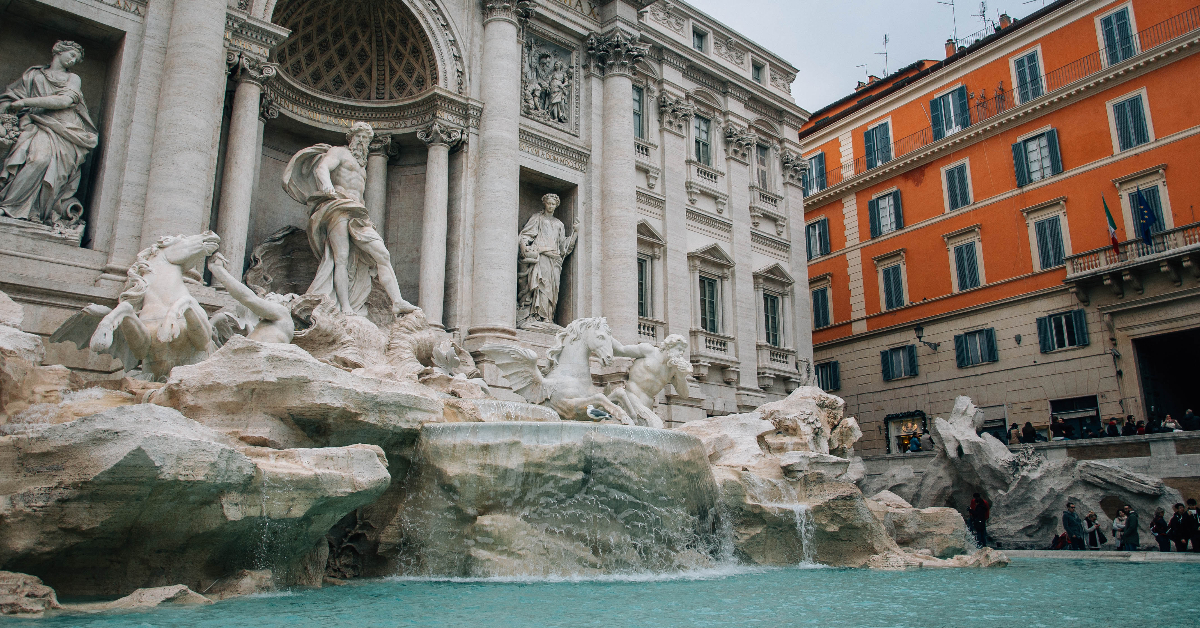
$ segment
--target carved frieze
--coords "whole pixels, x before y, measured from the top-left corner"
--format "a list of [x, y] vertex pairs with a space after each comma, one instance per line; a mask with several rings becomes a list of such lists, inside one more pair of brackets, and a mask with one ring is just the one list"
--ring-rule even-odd
[[680, 35], [684, 35], [685, 21], [684, 16], [676, 12], [674, 5], [668, 1], [652, 4], [648, 9], [648, 14], [653, 21]]
[[605, 75], [618, 75], [633, 76], [635, 63], [645, 57], [649, 51], [649, 45], [641, 44], [638, 34], [628, 33], [620, 29], [615, 29], [604, 34], [592, 33], [587, 40], [587, 51], [590, 67]]
[[519, 147], [522, 152], [556, 163], [581, 172], [587, 172], [589, 157], [588, 153], [523, 129], [519, 133]]
[[237, 12], [227, 12], [226, 19], [225, 47], [234, 53], [240, 53], [260, 61], [266, 61], [269, 57], [272, 49], [284, 41], [288, 36], [289, 32], [287, 28]]
[[431, 91], [412, 101], [393, 104], [368, 106], [358, 103], [338, 101], [314, 94], [298, 86], [290, 76], [281, 72], [278, 79], [266, 83], [265, 89], [274, 106], [286, 115], [326, 129], [343, 131], [357, 120], [367, 121], [379, 132], [410, 130], [427, 125], [436, 120], [456, 127], [477, 128], [482, 109], [477, 103], [445, 91]]
[[796, 74], [785, 72], [779, 69], [772, 67], [770, 71], [770, 79], [772, 86], [784, 92], [791, 93], [791, 84], [796, 80]]
[[525, 116], [567, 132], [577, 135], [579, 130], [579, 56], [566, 40], [555, 41], [528, 27], [523, 48], [522, 95], [522, 112]]
[[723, 40], [714, 38], [713, 45], [713, 51], [719, 57], [723, 58], [740, 67], [744, 66], [747, 50], [733, 38], [728, 38]]
[[664, 128], [679, 134], [685, 134], [688, 125], [695, 112], [695, 106], [690, 95], [676, 96], [664, 91], [659, 97], [660, 122]]

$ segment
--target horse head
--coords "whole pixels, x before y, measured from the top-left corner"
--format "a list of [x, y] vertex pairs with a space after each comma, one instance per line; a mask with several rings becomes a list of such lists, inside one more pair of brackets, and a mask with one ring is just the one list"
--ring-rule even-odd
[[589, 353], [597, 356], [603, 366], [609, 366], [613, 358], [612, 336], [610, 327], [605, 318], [601, 317], [575, 319], [561, 332], [557, 335], [555, 346], [550, 350], [549, 355], [552, 361], [557, 363], [559, 356], [566, 347], [584, 343]]
[[205, 258], [213, 254], [217, 249], [220, 243], [220, 237], [212, 231], [206, 231], [200, 234], [185, 236], [167, 236], [160, 239], [155, 245], [159, 253], [167, 262], [186, 269], [193, 268], [200, 268]]

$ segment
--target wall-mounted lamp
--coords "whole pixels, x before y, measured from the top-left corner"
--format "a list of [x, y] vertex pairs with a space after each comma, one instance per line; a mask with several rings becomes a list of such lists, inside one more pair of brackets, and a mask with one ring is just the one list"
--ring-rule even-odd
[[924, 330], [923, 326], [917, 325], [914, 330], [918, 342], [928, 347], [934, 351], [938, 350], [940, 343], [928, 342], [923, 340]]

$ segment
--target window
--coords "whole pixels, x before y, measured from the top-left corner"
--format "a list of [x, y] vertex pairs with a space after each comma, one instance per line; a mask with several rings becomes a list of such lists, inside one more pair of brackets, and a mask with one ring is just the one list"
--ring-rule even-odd
[[970, 126], [970, 118], [967, 92], [965, 85], [930, 101], [932, 124], [934, 139], [937, 140]]
[[763, 72], [764, 68], [762, 64], [753, 63], [752, 66], [752, 79], [756, 82], [763, 84]]
[[882, 277], [885, 305], [885, 309], [889, 310], [901, 307], [905, 305], [902, 271], [902, 267], [899, 263], [894, 265], [883, 268], [881, 273]]
[[718, 279], [711, 277], [701, 276], [699, 280], [701, 325], [702, 329], [711, 333], [720, 333], [718, 316], [719, 310]]
[[883, 380], [888, 381], [908, 377], [914, 377], [918, 374], [918, 370], [915, 344], [881, 351], [881, 357]]
[[833, 361], [815, 364], [815, 369], [819, 388], [827, 392], [840, 390], [840, 370], [838, 361]]
[[994, 329], [990, 328], [956, 335], [954, 339], [957, 368], [965, 368], [970, 366], [998, 361], [998, 354]]
[[693, 48], [698, 51], [703, 52], [706, 50], [707, 33], [699, 30], [693, 29]]
[[633, 93], [634, 121], [634, 134], [637, 139], [645, 139], [645, 121], [644, 117], [645, 109], [645, 93], [643, 88], [639, 86], [633, 86]]
[[945, 172], [946, 193], [949, 210], [953, 211], [971, 204], [969, 180], [968, 179], [967, 164], [963, 163], [948, 168]]
[[644, 318], [649, 318], [651, 315], [651, 270], [650, 266], [651, 260], [646, 257], [639, 256], [637, 260], [638, 282], [638, 316]]
[[1112, 107], [1119, 149], [1123, 151], [1150, 142], [1148, 127], [1142, 98], [1140, 94], [1131, 98], [1115, 103]]
[[761, 189], [770, 190], [770, 148], [761, 144], [756, 146], [756, 164], [758, 184]]
[[865, 131], [864, 137], [866, 152], [866, 167], [870, 169], [888, 162], [892, 159], [889, 123], [885, 122]]
[[808, 166], [802, 174], [803, 192], [804, 196], [808, 196], [815, 192], [823, 190], [827, 187], [827, 182], [825, 164], [825, 157], [823, 151], [808, 159]]
[[1122, 8], [1100, 20], [1106, 58], [1109, 65], [1116, 64], [1135, 55], [1134, 41], [1128, 8]]
[[1012, 145], [1012, 151], [1014, 159], [1014, 166], [1018, 187], [1022, 187], [1039, 180], [1061, 173], [1063, 169], [1056, 129], [1051, 129], [1045, 132], [1023, 140]]
[[954, 246], [954, 254], [958, 292], [979, 287], [981, 283], [975, 241], [971, 241]]
[[831, 324], [831, 317], [829, 299], [829, 289], [827, 286], [811, 290], [813, 314], [813, 327], [817, 329], [827, 327]]
[[1064, 264], [1065, 253], [1060, 216], [1055, 215], [1044, 219], [1035, 221], [1034, 226], [1040, 268], [1044, 270], [1060, 266]]
[[828, 219], [822, 218], [806, 226], [806, 235], [807, 255], [809, 260], [825, 255], [830, 254], [830, 245], [828, 227]]
[[[1140, 237], [1142, 220], [1143, 210], [1146, 214], [1144, 220], [1149, 225], [1152, 235], [1166, 230], [1159, 189], [1156, 185], [1145, 188], [1140, 188], [1128, 194], [1129, 206], [1133, 211], [1135, 226], [1135, 231]], [[1146, 203], [1144, 210], [1139, 203], [1137, 197], [1139, 190]]]
[[763, 300], [764, 324], [766, 343], [774, 347], [781, 347], [780, 318], [780, 296], [769, 293], [763, 293]]
[[697, 115], [694, 120], [695, 144], [695, 160], [707, 166], [712, 166], [711, 149], [711, 134], [710, 136], [711, 123], [709, 119]]
[[899, 229], [903, 228], [904, 224], [902, 207], [899, 190], [869, 201], [868, 208], [871, 237], [875, 238]]
[[1043, 91], [1038, 53], [1036, 50], [1017, 58], [1014, 62], [1017, 85], [1017, 91], [1019, 102], [1024, 103], [1041, 96]]
[[1071, 347], [1085, 346], [1089, 345], [1089, 337], [1085, 310], [1080, 309], [1039, 318], [1036, 320], [1040, 349], [1042, 353], [1046, 353]]

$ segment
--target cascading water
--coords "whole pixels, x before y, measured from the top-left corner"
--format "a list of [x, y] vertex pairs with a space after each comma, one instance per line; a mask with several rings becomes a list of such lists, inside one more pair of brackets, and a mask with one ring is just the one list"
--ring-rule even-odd
[[799, 565], [810, 566], [816, 565], [815, 548], [815, 525], [811, 506], [802, 502], [794, 486], [785, 479], [762, 478], [753, 474], [744, 476], [749, 493], [749, 497], [761, 506], [790, 512], [795, 525], [795, 531], [800, 543], [799, 554]]

